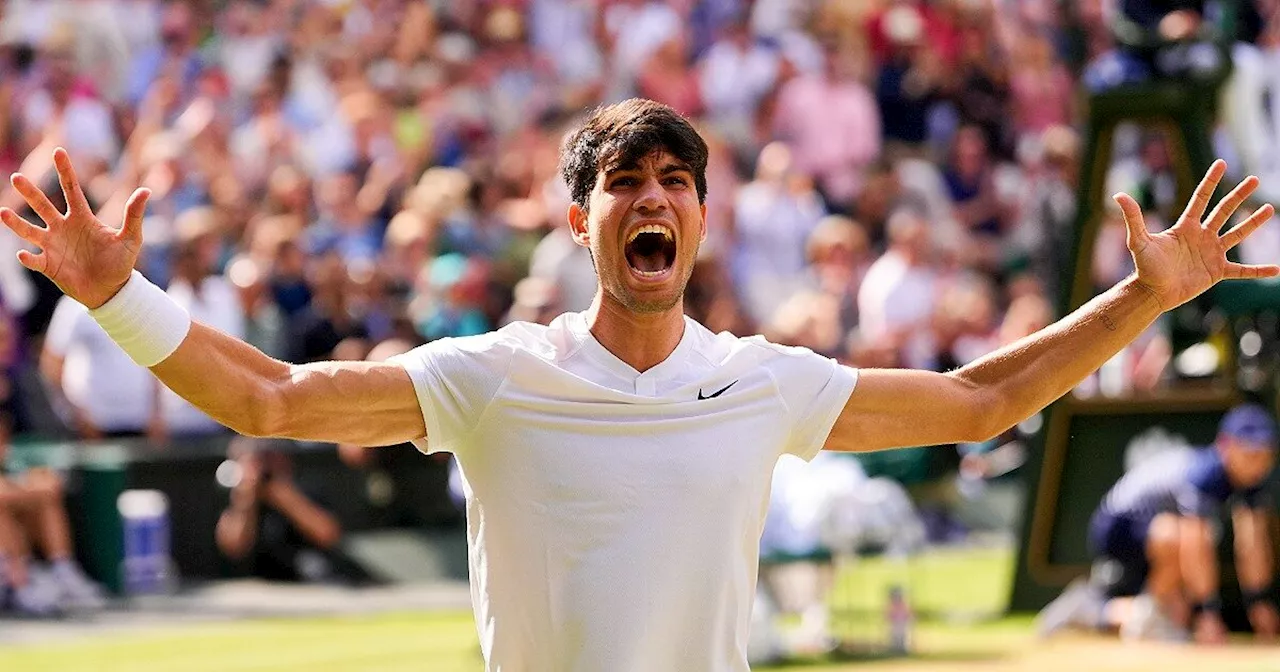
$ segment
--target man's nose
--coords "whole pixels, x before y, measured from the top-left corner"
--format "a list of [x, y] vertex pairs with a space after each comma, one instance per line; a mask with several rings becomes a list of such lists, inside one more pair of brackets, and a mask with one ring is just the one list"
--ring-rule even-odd
[[644, 179], [634, 203], [635, 209], [643, 213], [649, 213], [662, 210], [666, 205], [666, 195], [658, 178]]

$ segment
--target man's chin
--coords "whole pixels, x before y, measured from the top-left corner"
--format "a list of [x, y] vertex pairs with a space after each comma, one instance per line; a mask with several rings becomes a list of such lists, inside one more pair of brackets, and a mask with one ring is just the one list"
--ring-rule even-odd
[[616, 301], [629, 311], [640, 314], [650, 314], [666, 312], [681, 304], [683, 293], [683, 287], [669, 286], [658, 288], [647, 288], [641, 292], [635, 288], [624, 286], [611, 293]]

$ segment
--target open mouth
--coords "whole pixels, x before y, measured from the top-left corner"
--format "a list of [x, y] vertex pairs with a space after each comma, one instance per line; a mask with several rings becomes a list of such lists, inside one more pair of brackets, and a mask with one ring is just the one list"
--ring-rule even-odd
[[673, 266], [676, 256], [676, 244], [673, 231], [669, 228], [661, 225], [653, 224], [642, 226], [631, 232], [626, 243], [624, 251], [628, 264], [641, 277], [656, 277], [662, 275]]

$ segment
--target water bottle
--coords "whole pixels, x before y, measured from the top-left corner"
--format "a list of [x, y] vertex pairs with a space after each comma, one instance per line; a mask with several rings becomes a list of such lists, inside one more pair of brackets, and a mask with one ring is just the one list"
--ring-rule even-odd
[[886, 610], [886, 617], [889, 633], [888, 647], [890, 652], [897, 655], [906, 655], [910, 653], [912, 624], [914, 620], [914, 615], [901, 587], [894, 585], [889, 588], [888, 604]]
[[122, 522], [124, 541], [124, 552], [122, 565], [123, 589], [126, 595], [142, 595], [168, 592], [172, 578], [170, 570], [170, 534], [168, 504], [166, 496], [157, 490], [127, 490], [118, 497], [117, 506]]

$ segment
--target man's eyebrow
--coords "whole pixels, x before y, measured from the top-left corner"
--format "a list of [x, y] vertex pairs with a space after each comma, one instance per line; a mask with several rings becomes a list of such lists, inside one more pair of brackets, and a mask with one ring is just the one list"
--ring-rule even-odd
[[[676, 172], [693, 172], [692, 168], [686, 163], [677, 161], [673, 161], [665, 164], [658, 171], [659, 175], [667, 175]], [[607, 177], [620, 172], [631, 172], [640, 170], [639, 162], [629, 162], [626, 164], [622, 164], [606, 170], [604, 174]]]

